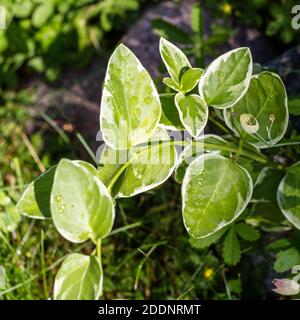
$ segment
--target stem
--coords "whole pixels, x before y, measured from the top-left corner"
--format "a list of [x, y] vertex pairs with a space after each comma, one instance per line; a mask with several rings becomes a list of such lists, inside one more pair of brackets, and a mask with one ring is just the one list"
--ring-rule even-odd
[[229, 130], [222, 124], [218, 121], [216, 120], [211, 116], [209, 116], [208, 120], [209, 118], [209, 122], [210, 121], [222, 130], [227, 134], [231, 135], [232, 136], [233, 136], [232, 132]]
[[204, 66], [204, 55], [203, 36], [203, 18], [202, 9], [200, 5], [201, 4], [196, 4], [194, 8], [198, 14], [197, 21], [196, 31], [194, 35], [194, 51], [196, 63], [197, 66], [202, 67]]
[[100, 265], [102, 265], [102, 261], [101, 250], [101, 239], [99, 239], [98, 241], [97, 239], [96, 248], [96, 252], [98, 260]]
[[96, 245], [96, 253], [98, 261], [100, 266], [101, 272], [101, 283], [102, 281], [98, 295], [97, 300], [103, 295], [103, 274], [102, 261], [101, 244], [101, 239], [98, 239]]
[[[284, 167], [281, 165], [269, 160], [266, 156], [255, 152], [248, 149], [244, 149], [240, 146], [236, 147], [237, 146], [228, 146], [215, 144], [206, 142], [196, 141], [192, 141], [193, 144], [197, 144], [202, 143], [204, 148], [220, 150], [227, 151], [243, 156], [251, 160], [265, 164], [277, 169], [281, 171]], [[141, 151], [136, 153], [125, 163], [121, 166], [110, 182], [107, 187], [110, 192], [111, 192], [114, 185], [122, 174], [137, 157], [149, 151], [150, 149], [146, 148]], [[164, 140], [157, 143], [163, 143], [176, 146], [189, 146], [191, 143], [191, 141], [180, 141]]]

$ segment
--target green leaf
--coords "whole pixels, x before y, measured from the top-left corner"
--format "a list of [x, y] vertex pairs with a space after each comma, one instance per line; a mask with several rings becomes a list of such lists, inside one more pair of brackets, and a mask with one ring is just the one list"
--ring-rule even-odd
[[184, 126], [191, 135], [196, 138], [200, 135], [207, 123], [208, 117], [208, 108], [204, 101], [197, 95], [192, 95], [186, 96], [182, 93], [178, 93], [175, 97], [175, 104], [178, 110], [181, 121]]
[[175, 94], [160, 94], [160, 99], [162, 110], [160, 122], [160, 125], [166, 129], [176, 131], [181, 131], [185, 130], [185, 129], [181, 122], [178, 111], [175, 104]]
[[[167, 142], [171, 140], [164, 129], [158, 128], [148, 145], [137, 146], [128, 151], [123, 150], [119, 151], [107, 147], [103, 150], [100, 161], [103, 166], [99, 171], [99, 178], [108, 186], [115, 175], [123, 165], [124, 171], [114, 185], [113, 192], [117, 197], [129, 197], [149, 190], [161, 184], [168, 179], [174, 170], [177, 160], [177, 155], [175, 147], [171, 144]], [[165, 143], [158, 143], [161, 141], [165, 141]]]
[[200, 79], [199, 86], [199, 91], [200, 95], [208, 105], [222, 109], [230, 107], [237, 103], [241, 99], [248, 89], [252, 72], [252, 57], [249, 48], [239, 48], [230, 51], [222, 55], [212, 62], [207, 69], [204, 74]]
[[274, 264], [274, 270], [277, 272], [284, 272], [288, 271], [294, 267], [295, 265], [299, 265], [300, 263], [300, 256], [299, 251], [295, 248], [293, 247], [286, 250], [282, 251], [281, 251], [277, 254], [275, 263]]
[[190, 91], [195, 88], [199, 81], [204, 71], [203, 69], [197, 68], [191, 68], [186, 71], [183, 74], [180, 80], [180, 92], [185, 93], [189, 92]]
[[161, 108], [158, 94], [154, 84], [149, 74], [136, 57], [127, 47], [121, 44], [116, 49], [113, 53], [109, 61], [104, 84], [101, 103], [100, 125], [104, 140], [109, 146], [115, 149], [128, 149], [134, 146], [147, 141], [153, 134], [158, 124], [161, 114]]
[[51, 193], [51, 210], [53, 221], [57, 229], [63, 237], [72, 242], [79, 243], [84, 241], [90, 238], [94, 241], [106, 237], [111, 230], [114, 220], [114, 206], [110, 194], [104, 185], [97, 176], [95, 176], [89, 171], [78, 164], [66, 159], [62, 159], [59, 163], [55, 172], [54, 180]]
[[163, 19], [159, 18], [156, 18], [151, 20], [151, 24], [154, 31], [157, 34], [161, 37], [163, 37], [169, 40], [170, 41], [176, 42], [184, 44], [192, 44], [192, 41], [190, 35], [186, 32], [180, 28]]
[[289, 113], [293, 115], [298, 116], [300, 115], [300, 96], [295, 96], [293, 97], [289, 97], [288, 100], [288, 107]]
[[13, 10], [14, 14], [15, 17], [23, 19], [29, 17], [32, 11], [33, 5], [31, 1], [27, 0], [20, 2], [19, 2], [13, 6]]
[[182, 183], [186, 170], [190, 163], [196, 158], [200, 155], [206, 153], [221, 154], [219, 155], [229, 156], [229, 154], [226, 150], [225, 152], [217, 149], [212, 149], [205, 146], [205, 143], [210, 143], [214, 145], [228, 145], [228, 142], [222, 138], [216, 135], [210, 134], [200, 136], [198, 140], [185, 147], [181, 153], [178, 160], [175, 172], [175, 178], [177, 182]]
[[232, 160], [219, 155], [209, 154], [204, 154], [195, 159], [190, 165], [186, 171], [182, 186], [183, 216], [184, 225], [191, 236], [197, 238], [203, 238], [208, 237], [237, 219], [246, 207], [251, 197], [252, 191], [252, 181], [248, 172], [242, 167]]
[[237, 236], [234, 227], [232, 227], [227, 234], [224, 241], [223, 248], [223, 257], [226, 264], [234, 266], [240, 261], [241, 255], [240, 244]]
[[234, 227], [237, 234], [243, 239], [247, 241], [255, 241], [259, 239], [260, 237], [260, 232], [250, 225], [245, 223], [239, 223], [234, 226]]
[[163, 79], [163, 83], [172, 89], [176, 91], [180, 91], [179, 84], [178, 86], [177, 82], [176, 82], [171, 78], [167, 77]]
[[212, 235], [202, 239], [198, 239], [190, 237], [189, 240], [190, 245], [194, 248], [199, 249], [203, 249], [208, 247], [219, 240], [225, 232], [226, 232], [227, 228], [224, 228], [213, 234]]
[[285, 239], [279, 239], [269, 244], [266, 248], [269, 251], [276, 251], [286, 249], [290, 247], [291, 247], [291, 242], [289, 240]]
[[103, 274], [101, 265], [95, 256], [88, 256], [76, 253], [67, 256], [59, 270], [55, 278], [54, 289], [54, 300], [98, 300], [102, 292]]
[[253, 193], [252, 200], [254, 203], [251, 209], [251, 218], [259, 219], [263, 223], [267, 223], [277, 225], [281, 223], [284, 218], [279, 207], [277, 203], [276, 196], [277, 190], [280, 182], [283, 176], [283, 172], [272, 168], [265, 167], [261, 171], [255, 183]]
[[265, 71], [257, 75], [252, 76], [249, 88], [245, 96], [239, 102], [235, 104], [231, 110], [224, 110], [224, 116], [227, 126], [233, 130], [238, 135], [250, 143], [259, 148], [266, 148], [272, 146], [282, 139], [286, 131], [288, 123], [288, 118], [287, 97], [284, 85], [279, 76], [273, 73]]
[[54, 7], [51, 1], [46, 1], [37, 6], [33, 13], [32, 18], [32, 25], [37, 28], [39, 28], [46, 23], [53, 14], [54, 12]]
[[168, 72], [174, 81], [178, 84], [180, 83], [180, 78], [181, 72], [187, 68], [191, 68], [191, 66], [187, 58], [183, 52], [177, 47], [173, 44], [167, 40], [161, 37], [160, 42], [160, 46], [159, 48], [162, 59], [168, 71]]
[[294, 226], [298, 229], [300, 229], [300, 161], [288, 169], [286, 174], [282, 180], [279, 186], [277, 194], [277, 200], [280, 208], [287, 220]]
[[33, 181], [27, 188], [22, 195], [20, 199], [17, 204], [17, 209], [19, 213], [30, 218], [38, 219], [42, 219], [51, 218], [50, 202], [50, 198], [56, 166], [53, 166]]
[[[25, 190], [17, 204], [16, 208], [19, 213], [30, 218], [40, 219], [44, 219], [51, 218], [50, 201], [51, 193], [56, 166], [53, 166], [33, 181]], [[81, 166], [88, 170], [97, 177], [98, 172], [95, 167], [85, 161], [75, 160], [73, 163]]]

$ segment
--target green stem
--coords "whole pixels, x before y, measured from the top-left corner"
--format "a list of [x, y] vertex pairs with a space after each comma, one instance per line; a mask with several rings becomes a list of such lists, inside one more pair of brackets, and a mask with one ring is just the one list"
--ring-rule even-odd
[[[240, 146], [236, 147], [237, 146], [229, 146], [210, 143], [206, 142], [196, 141], [192, 141], [193, 144], [198, 144], [203, 143], [203, 148], [221, 150], [231, 152], [245, 157], [251, 160], [270, 166], [279, 170], [283, 170], [284, 167], [281, 165], [269, 160], [266, 156], [257, 153], [248, 149], [244, 149]], [[149, 148], [146, 148], [141, 151], [134, 154], [131, 159], [130, 159], [125, 163], [121, 166], [110, 182], [107, 187], [110, 192], [111, 192], [114, 185], [122, 174], [129, 166], [133, 161], [137, 159], [138, 156], [143, 154], [149, 152]], [[185, 146], [189, 146], [191, 143], [191, 141], [173, 141], [168, 140], [164, 141], [157, 142], [159, 143], [165, 143], [170, 145]]]
[[98, 239], [96, 245], [96, 252], [98, 260], [100, 265], [102, 265], [102, 261], [101, 248], [101, 239]]
[[[101, 243], [101, 239], [98, 239], [96, 243], [96, 253], [97, 257], [100, 267], [102, 276], [100, 276], [103, 277], [103, 271], [102, 264], [102, 260]], [[102, 284], [99, 292], [99, 296], [97, 297], [97, 301], [103, 294], [103, 289]], [[102, 280], [103, 282], [103, 278], [102, 278]]]
[[218, 121], [216, 120], [211, 116], [209, 116], [208, 120], [209, 118], [209, 122], [210, 121], [218, 127], [227, 134], [231, 135], [232, 136], [233, 136], [232, 132], [229, 130], [222, 124]]

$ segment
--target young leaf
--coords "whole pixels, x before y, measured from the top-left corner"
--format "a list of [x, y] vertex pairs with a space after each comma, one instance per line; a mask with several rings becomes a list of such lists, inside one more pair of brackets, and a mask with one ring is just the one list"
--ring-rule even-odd
[[182, 183], [186, 170], [190, 163], [196, 158], [200, 155], [204, 153], [208, 153], [219, 154], [225, 156], [231, 155], [226, 151], [225, 152], [221, 150], [215, 149], [211, 149], [206, 146], [207, 143], [210, 143], [214, 145], [228, 145], [228, 142], [222, 138], [216, 135], [210, 134], [200, 136], [198, 140], [185, 147], [179, 157], [176, 168], [175, 173], [175, 178], [177, 182]]
[[163, 83], [172, 89], [176, 91], [180, 91], [179, 84], [178, 86], [177, 82], [176, 82], [171, 78], [167, 77], [163, 79]]
[[54, 300], [98, 300], [102, 292], [103, 274], [101, 265], [95, 256], [88, 256], [76, 253], [67, 256], [59, 270], [55, 278], [54, 289]]
[[295, 265], [299, 265], [300, 263], [300, 256], [299, 252], [296, 248], [292, 247], [288, 249], [287, 250], [281, 251], [277, 254], [275, 263], [274, 264], [274, 270], [277, 272], [284, 272], [288, 271], [294, 267]]
[[191, 66], [187, 58], [183, 52], [177, 47], [173, 44], [167, 40], [161, 37], [160, 42], [160, 48], [159, 48], [162, 59], [168, 71], [168, 72], [174, 81], [178, 84], [180, 83], [180, 76], [182, 71], [186, 68], [191, 68]]
[[197, 68], [191, 68], [186, 71], [185, 71], [180, 80], [180, 86], [179, 91], [183, 93], [186, 93], [190, 91], [195, 88], [199, 81], [204, 71], [203, 69]]
[[186, 96], [182, 93], [178, 93], [175, 97], [175, 104], [178, 110], [180, 118], [182, 123], [190, 134], [195, 138], [196, 138], [200, 135], [207, 123], [208, 117], [208, 108], [204, 101], [197, 95], [192, 95]]
[[252, 181], [248, 172], [242, 167], [232, 160], [219, 155], [209, 154], [204, 154], [195, 159], [190, 165], [186, 171], [182, 186], [183, 216], [184, 225], [191, 236], [197, 238], [204, 238], [209, 236], [236, 220], [246, 207], [251, 197], [252, 191]]
[[18, 212], [23, 215], [32, 218], [38, 219], [42, 219], [51, 218], [50, 203], [50, 197], [56, 166], [53, 166], [33, 181], [27, 188], [22, 195], [16, 206]]
[[286, 131], [289, 119], [287, 104], [287, 97], [284, 85], [278, 75], [267, 71], [256, 75], [252, 76], [249, 88], [246, 94], [239, 102], [235, 104], [231, 110], [224, 110], [224, 116], [227, 126], [233, 130], [238, 135], [250, 143], [259, 148], [266, 148], [272, 146], [282, 139]]
[[294, 226], [298, 229], [300, 229], [300, 162], [297, 163], [290, 167], [281, 182], [278, 189], [277, 194], [277, 200], [280, 208], [287, 220]]
[[160, 99], [162, 110], [160, 122], [160, 126], [161, 126], [166, 129], [176, 131], [181, 131], [185, 130], [185, 129], [181, 122], [178, 111], [175, 104], [175, 94], [160, 94]]
[[109, 61], [104, 83], [101, 103], [100, 124], [104, 140], [109, 146], [115, 149], [128, 149], [134, 146], [147, 141], [153, 134], [158, 124], [161, 114], [161, 107], [157, 90], [149, 74], [142, 65], [135, 55], [125, 46], [121, 44], [114, 51]]
[[79, 243], [84, 241], [90, 238], [94, 241], [106, 237], [111, 230], [114, 220], [115, 215], [113, 202], [109, 193], [99, 178], [78, 164], [66, 159], [62, 159], [58, 165], [55, 174], [51, 194], [51, 210], [53, 221], [57, 229], [63, 237], [72, 242]]
[[[169, 143], [170, 139], [165, 130], [159, 127], [147, 145], [141, 146], [137, 146], [127, 151], [118, 151], [107, 147], [102, 153], [100, 163], [104, 165], [99, 171], [99, 178], [108, 186], [113, 178], [121, 168], [123, 166], [124, 170], [123, 174], [119, 177], [114, 186], [113, 191], [116, 197], [129, 197], [149, 190], [161, 184], [168, 179], [174, 170], [177, 160], [177, 154], [174, 146]], [[165, 143], [159, 143], [163, 141]]]
[[222, 109], [231, 107], [239, 101], [247, 91], [250, 82], [252, 71], [252, 57], [249, 48], [239, 48], [230, 51], [222, 55], [212, 62], [207, 69], [204, 74], [200, 79], [199, 86], [199, 91], [200, 95], [208, 105]]
[[224, 241], [223, 246], [223, 257], [226, 264], [234, 266], [240, 261], [241, 255], [240, 244], [237, 236], [234, 227], [232, 227], [227, 234]]
[[234, 227], [237, 234], [243, 239], [247, 241], [255, 241], [259, 239], [260, 237], [260, 232], [250, 225], [245, 223], [239, 223], [234, 226]]

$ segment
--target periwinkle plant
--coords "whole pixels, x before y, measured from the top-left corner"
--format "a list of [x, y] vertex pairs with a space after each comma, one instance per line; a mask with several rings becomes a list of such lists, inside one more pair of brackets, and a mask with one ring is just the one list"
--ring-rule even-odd
[[[170, 42], [162, 38], [160, 42], [160, 54], [170, 76], [162, 81], [173, 90], [171, 94], [159, 94], [149, 74], [134, 54], [123, 43], [115, 49], [109, 61], [102, 94], [100, 124], [105, 144], [98, 168], [84, 161], [63, 159], [31, 183], [23, 194], [17, 205], [18, 211], [23, 215], [31, 218], [52, 220], [57, 230], [66, 240], [76, 243], [91, 241], [95, 244], [95, 250], [91, 256], [76, 253], [68, 255], [57, 274], [54, 286], [54, 299], [98, 299], [102, 293], [103, 274], [101, 260], [101, 240], [109, 235], [113, 227], [115, 215], [115, 204], [118, 198], [131, 197], [156, 187], [164, 182], [175, 172], [175, 179], [182, 184], [182, 217], [187, 232], [200, 247], [213, 243], [226, 234], [224, 245], [224, 256], [227, 263], [235, 265], [240, 255], [232, 254], [230, 245], [240, 237], [250, 241], [257, 239], [257, 231], [244, 219], [255, 210], [253, 195], [253, 188], [257, 179], [264, 180], [249, 164], [258, 163], [262, 172], [268, 168], [282, 172], [282, 178], [277, 191], [278, 205], [286, 218], [295, 228], [300, 229], [300, 161], [289, 168], [274, 162], [262, 153], [261, 149], [278, 146], [286, 131], [289, 117], [286, 90], [278, 75], [266, 71], [252, 76], [253, 64], [249, 48], [238, 48], [221, 55], [204, 70], [192, 66], [183, 52]], [[214, 108], [223, 124], [219, 123], [227, 132], [226, 136], [202, 135], [210, 113]], [[168, 134], [169, 129], [176, 131], [187, 131], [193, 139], [182, 141], [171, 140]], [[182, 153], [177, 156], [176, 145], [185, 146]], [[295, 144], [299, 142], [284, 141], [281, 145]]]

